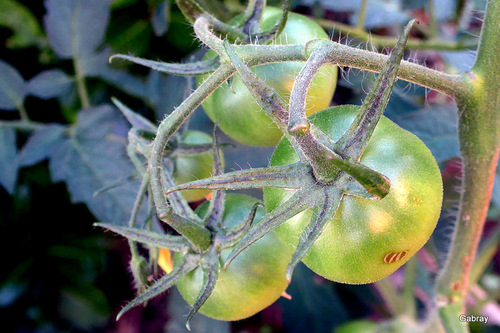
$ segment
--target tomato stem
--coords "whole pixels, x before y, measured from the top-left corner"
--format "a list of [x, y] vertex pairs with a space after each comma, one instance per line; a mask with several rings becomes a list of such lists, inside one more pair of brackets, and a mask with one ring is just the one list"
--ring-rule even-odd
[[358, 19], [355, 29], [359, 31], [364, 31], [364, 27], [366, 15], [367, 5], [368, 0], [362, 0], [361, 5], [359, 10]]
[[82, 70], [80, 67], [80, 61], [76, 58], [74, 58], [73, 61], [78, 92], [80, 99], [82, 108], [85, 109], [90, 107], [90, 103], [87, 89], [85, 81], [85, 77], [82, 74]]
[[500, 151], [500, 100], [498, 92], [500, 73], [500, 36], [498, 32], [498, 23], [500, 19], [500, 2], [491, 0], [487, 2], [486, 14], [481, 35], [476, 63], [469, 73], [463, 74], [469, 88], [463, 96], [456, 98], [459, 111], [459, 142], [462, 155], [463, 169], [462, 189], [457, 223], [454, 232], [453, 241], [448, 256], [448, 260], [438, 279], [438, 291], [441, 302], [440, 312], [444, 322], [451, 319], [445, 316], [454, 310], [456, 315], [463, 313], [465, 298], [469, 285], [469, 276], [481, 236], [489, 205], [494, 178]]

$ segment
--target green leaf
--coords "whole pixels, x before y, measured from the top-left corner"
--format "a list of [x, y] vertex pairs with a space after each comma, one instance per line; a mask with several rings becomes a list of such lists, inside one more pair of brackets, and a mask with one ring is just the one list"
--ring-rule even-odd
[[44, 71], [38, 74], [27, 82], [26, 90], [28, 94], [38, 97], [42, 99], [47, 99], [57, 97], [68, 93], [73, 85], [73, 79], [67, 75], [62, 71], [58, 69], [53, 69]]
[[110, 0], [46, 0], [45, 5], [48, 14], [44, 17], [44, 23], [49, 39], [50, 44], [58, 56], [64, 59], [70, 58], [83, 59], [94, 52], [95, 50], [103, 40], [109, 17]]
[[151, 123], [148, 119], [133, 111], [117, 99], [112, 97], [113, 102], [127, 119], [131, 125], [139, 129], [151, 132], [156, 134], [157, 127]]
[[24, 101], [25, 95], [25, 84], [24, 80], [18, 71], [12, 66], [4, 61], [0, 60], [0, 110], [14, 110], [19, 109], [22, 105]]
[[17, 1], [11, 0], [2, 0], [0, 3], [0, 25], [8, 28], [12, 30], [12, 36], [9, 37], [6, 42], [6, 46], [10, 48], [22, 48], [35, 45], [39, 47], [45, 45], [45, 39], [43, 35], [39, 24], [35, 16], [27, 8]]
[[[139, 186], [139, 182], [131, 182], [117, 188], [113, 188], [94, 197], [96, 191], [130, 175], [134, 169], [126, 154], [126, 134], [128, 129], [123, 119], [117, 111], [108, 105], [104, 105], [95, 108], [82, 110], [79, 113], [78, 125], [72, 128], [72, 134], [59, 144], [51, 155], [49, 166], [54, 181], [65, 181], [74, 202], [82, 202], [86, 204], [97, 219], [123, 225], [128, 221]], [[141, 212], [140, 219], [145, 218], [146, 212], [144, 208]]]
[[461, 73], [463, 73], [469, 70], [473, 67], [477, 55], [477, 51], [467, 50], [469, 51], [453, 52], [450, 51], [446, 52], [440, 52], [443, 59], [449, 64], [455, 68]]
[[95, 223], [94, 226], [105, 228], [123, 236], [130, 240], [137, 241], [152, 247], [163, 248], [176, 252], [181, 252], [186, 251], [189, 249], [187, 240], [181, 236], [176, 236], [149, 231], [147, 230], [114, 225], [105, 223]]
[[170, 19], [170, 5], [171, 7], [170, 1], [164, 1], [157, 6], [155, 10], [153, 15], [152, 22], [153, 29], [157, 37], [158, 36], [162, 36], [167, 32]]
[[452, 105], [445, 105], [441, 106], [434, 106], [426, 108], [398, 117], [391, 119], [400, 126], [414, 134], [422, 140], [431, 151], [435, 158], [439, 162], [455, 157], [460, 156], [458, 141], [458, 136], [457, 113], [456, 106]]
[[186, 88], [188, 88], [187, 79], [184, 77], [170, 75], [166, 76], [156, 71], [151, 71], [148, 76], [147, 81], [147, 97], [150, 105], [154, 106], [155, 111], [158, 119], [163, 119], [165, 115], [169, 114], [184, 100]]
[[6, 189], [8, 193], [13, 194], [15, 186], [17, 179], [18, 169], [18, 165], [16, 160], [17, 156], [16, 137], [16, 133], [14, 129], [0, 126], [0, 185]]
[[21, 150], [18, 159], [19, 166], [22, 167], [30, 166], [40, 162], [47, 158], [49, 158], [60, 144], [64, 143], [64, 126], [57, 124], [50, 124], [37, 130], [34, 133], [28, 140]]

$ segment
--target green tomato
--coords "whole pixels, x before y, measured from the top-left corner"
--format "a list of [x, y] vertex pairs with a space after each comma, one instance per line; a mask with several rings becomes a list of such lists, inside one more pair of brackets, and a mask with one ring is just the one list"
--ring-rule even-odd
[[[416, 136], [401, 128], [383, 116], [373, 134], [361, 158], [362, 163], [388, 177], [392, 183], [388, 195], [381, 200], [370, 200], [352, 196], [344, 196], [338, 210], [302, 261], [316, 273], [330, 280], [344, 283], [359, 284], [374, 282], [390, 274], [402, 265], [426, 243], [435, 228], [441, 209], [443, 190], [440, 171], [429, 149]], [[327, 109], [310, 117], [310, 121], [335, 141], [346, 131], [359, 111], [359, 106], [340, 106]], [[287, 244], [296, 245], [300, 236], [312, 217], [312, 210], [310, 209], [297, 215], [274, 230], [279, 238]], [[272, 166], [294, 163], [298, 158], [287, 140], [283, 139], [277, 147], [270, 162]], [[293, 192], [282, 189], [264, 189], [264, 199], [267, 210], [271, 211], [283, 203]]]
[[[209, 317], [221, 320], [231, 321], [243, 319], [251, 316], [269, 306], [276, 301], [287, 287], [288, 283], [285, 277], [287, 264], [291, 259], [291, 253], [279, 240], [274, 234], [270, 233], [263, 238], [246, 249], [228, 266], [226, 270], [221, 270], [216, 286], [212, 294], [201, 308], [199, 312]], [[238, 225], [244, 221], [257, 200], [249, 196], [238, 194], [227, 194], [223, 219], [223, 226], [230, 227]], [[203, 275], [202, 271], [199, 267], [179, 281], [177, 287], [183, 297], [189, 304], [193, 304], [199, 293], [202, 285]], [[208, 208], [208, 202], [204, 202], [196, 211], [199, 216], [204, 216]], [[263, 214], [263, 209], [259, 208], [254, 221], [258, 221]], [[221, 252], [224, 259], [233, 248], [228, 247]], [[174, 255], [174, 267], [183, 254], [178, 253]]]
[[[235, 75], [228, 84], [224, 84], [205, 100], [203, 104], [204, 110], [213, 122], [220, 121], [219, 126], [229, 137], [242, 143], [255, 146], [271, 146], [276, 145], [283, 134], [259, 106], [238, 75]], [[287, 62], [281, 63], [264, 65], [252, 68], [254, 72], [288, 102], [294, 81], [304, 64], [303, 62]], [[330, 39], [325, 31], [316, 23], [307, 17], [294, 13], [290, 13], [284, 31], [272, 42], [279, 45], [290, 44], [302, 44], [314, 39]], [[306, 106], [307, 114], [311, 114], [329, 106], [336, 86], [337, 70], [336, 66], [330, 65], [322, 67], [313, 80], [307, 96], [307, 102]], [[265, 30], [272, 28], [279, 19], [281, 14], [281, 9], [267, 7], [264, 12], [260, 29]], [[201, 76], [198, 81], [200, 85], [208, 76]], [[215, 56], [214, 52], [209, 52], [206, 58]], [[232, 23], [239, 22], [237, 17]]]
[[[213, 170], [213, 155], [212, 151], [205, 151], [207, 152], [192, 154], [179, 154], [174, 157], [174, 167], [173, 176], [176, 184], [180, 184], [212, 176]], [[191, 130], [185, 132], [181, 140], [184, 144], [208, 144], [212, 143], [212, 137], [204, 132]], [[209, 190], [188, 190], [181, 193], [188, 202], [194, 202], [202, 200], [212, 192]]]

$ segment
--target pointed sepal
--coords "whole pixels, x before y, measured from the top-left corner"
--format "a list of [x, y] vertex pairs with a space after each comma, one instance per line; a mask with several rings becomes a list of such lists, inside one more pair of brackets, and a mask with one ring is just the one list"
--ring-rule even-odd
[[212, 251], [203, 257], [202, 261], [203, 277], [203, 281], [201, 289], [193, 306], [191, 307], [186, 320], [186, 327], [189, 331], [190, 329], [189, 323], [192, 318], [199, 310], [207, 300], [213, 292], [215, 288], [218, 278], [221, 267], [220, 268], [219, 255], [214, 251]]
[[105, 228], [127, 238], [127, 239], [138, 242], [155, 247], [164, 248], [177, 252], [186, 252], [189, 248], [189, 244], [183, 237], [171, 235], [162, 234], [142, 229], [133, 228], [106, 223], [95, 223], [94, 226]]
[[173, 213], [170, 209], [170, 211], [163, 215], [157, 217], [162, 221], [166, 223], [187, 239], [192, 246], [193, 249], [197, 252], [201, 252], [205, 250], [210, 246], [212, 237], [210, 231], [202, 225], [195, 221], [186, 218], [180, 215]]
[[241, 241], [236, 244], [224, 262], [224, 268], [226, 268], [242, 251], [291, 218], [301, 212], [314, 206], [316, 196], [306, 189], [294, 193], [286, 202], [264, 216], [250, 228]]
[[289, 284], [291, 281], [293, 271], [297, 265], [307, 253], [317, 239], [321, 234], [326, 226], [334, 216], [340, 204], [342, 197], [340, 191], [336, 190], [333, 191], [323, 187], [323, 198], [320, 202], [316, 203], [313, 213], [313, 218], [300, 237], [299, 242], [292, 256], [291, 262], [288, 264], [286, 276]]
[[316, 183], [311, 174], [311, 168], [299, 162], [290, 165], [251, 169], [247, 170], [242, 170], [202, 179], [178, 185], [167, 190], [167, 194], [176, 191], [198, 189], [207, 189], [216, 190], [220, 189], [231, 190], [274, 187], [277, 188], [298, 189], [306, 185]]
[[214, 71], [219, 65], [219, 61], [218, 57], [191, 63], [184, 63], [180, 64], [176, 63], [169, 63], [158, 61], [154, 61], [142, 58], [121, 54], [117, 54], [110, 57], [109, 61], [111, 62], [115, 59], [123, 59], [149, 68], [161, 72], [173, 75], [186, 76], [192, 76], [210, 73]]
[[247, 230], [250, 228], [255, 218], [255, 216], [259, 207], [263, 207], [263, 204], [257, 201], [252, 207], [249, 213], [243, 222], [232, 228], [223, 228], [223, 234], [217, 237], [215, 241], [221, 245], [221, 248], [229, 247], [233, 246], [242, 239]]
[[368, 94], [361, 107], [360, 112], [344, 135], [337, 141], [336, 150], [342, 154], [357, 159], [362, 155], [375, 128], [383, 114], [392, 92], [392, 89], [397, 77], [397, 72], [403, 56], [405, 46], [411, 29], [416, 20], [413, 20], [408, 23], [399, 39], [397, 44], [383, 69], [377, 78], [374, 86]]
[[155, 297], [168, 289], [184, 276], [196, 268], [197, 263], [189, 257], [185, 257], [184, 261], [179, 266], [175, 267], [171, 273], [164, 276], [157, 281], [125, 306], [118, 314], [116, 320], [119, 320], [122, 315], [132, 308], [145, 302]]

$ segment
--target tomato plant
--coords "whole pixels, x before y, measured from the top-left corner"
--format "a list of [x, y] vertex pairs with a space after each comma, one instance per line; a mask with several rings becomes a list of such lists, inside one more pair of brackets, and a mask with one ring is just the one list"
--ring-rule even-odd
[[[304, 263], [316, 273], [328, 279], [344, 283], [356, 284], [373, 282], [387, 276], [401, 266], [425, 244], [433, 232], [440, 214], [442, 198], [442, 183], [439, 169], [429, 149], [414, 135], [398, 126], [386, 118], [382, 118], [376, 128], [361, 159], [361, 163], [387, 176], [391, 182], [389, 194], [380, 200], [369, 200], [353, 196], [344, 196], [336, 214], [327, 224], [322, 233], [303, 259]], [[316, 113], [310, 117], [311, 122], [335, 141], [344, 134], [360, 110], [358, 106], [339, 106]], [[301, 234], [311, 220], [312, 210], [310, 209], [297, 215], [276, 229], [276, 234], [284, 243], [296, 245]], [[271, 166], [285, 165], [297, 162], [298, 158], [288, 141], [283, 139], [277, 147], [270, 162]], [[266, 188], [264, 194], [266, 208], [270, 211], [281, 205], [292, 195], [293, 191], [280, 189]]]
[[[24, 174], [16, 169], [46, 160], [53, 181], [66, 181], [73, 200], [86, 203], [96, 219], [108, 222], [100, 225], [127, 237], [131, 255], [129, 263], [138, 294], [118, 315], [176, 285], [191, 306], [187, 321], [199, 310], [215, 318], [233, 320], [248, 316], [274, 301], [281, 287], [266, 280], [273, 268], [285, 287], [292, 278], [293, 269], [302, 261], [325, 278], [346, 283], [368, 283], [388, 275], [414, 255], [430, 235], [436, 223], [443, 195], [438, 167], [421, 141], [382, 117], [396, 77], [434, 91], [424, 111], [424, 92], [395, 93], [387, 115], [430, 142], [432, 151], [440, 162], [458, 156], [464, 162], [460, 193], [457, 216], [443, 217], [430, 246], [393, 277], [396, 282], [405, 274], [403, 292], [388, 279], [367, 287], [348, 287], [357, 290], [377, 289], [387, 305], [382, 311], [397, 318], [373, 325], [379, 330], [390, 327], [401, 329], [424, 328], [416, 299], [427, 308], [435, 323], [449, 331], [463, 331], [464, 325], [457, 322], [458, 313], [467, 313], [467, 293], [485, 287], [481, 277], [500, 237], [499, 230], [478, 248], [485, 217], [498, 219], [498, 212], [487, 211], [499, 153], [498, 80], [499, 75], [498, 1], [489, 0], [480, 37], [477, 23], [466, 22], [483, 14], [469, 12], [477, 3], [461, 1], [446, 14], [419, 0], [387, 19], [385, 10], [380, 18], [371, 9], [381, 5], [362, 0], [358, 11], [334, 13], [346, 4], [315, 1], [315, 6], [284, 0], [281, 10], [266, 7], [266, 0], [249, 0], [245, 12], [230, 21], [240, 8], [235, 1], [175, 0], [179, 8], [170, 7], [171, 1], [150, 1], [142, 11], [147, 14], [124, 30], [121, 25], [106, 34], [108, 15], [121, 22], [121, 10], [110, 12], [109, 1], [88, 0], [92, 5], [82, 7], [80, 0], [44, 0], [47, 13], [43, 20], [47, 32], [36, 38], [46, 68], [61, 63], [63, 70], [47, 70], [30, 79], [22, 77], [32, 70], [19, 72], [0, 59], [0, 108], [15, 112], [1, 120], [0, 137], [4, 143], [0, 160], [6, 167], [0, 178], [0, 184], [16, 197], [23, 193]], [[195, 92], [188, 78], [183, 103], [168, 92], [186, 81], [143, 71], [126, 73], [127, 64], [107, 69], [108, 47], [139, 39], [145, 43], [140, 49], [126, 51], [141, 56], [149, 43], [166, 33], [177, 35], [168, 22], [179, 23], [180, 11], [191, 24], [197, 39], [210, 50], [204, 60], [175, 64], [170, 61], [187, 55], [169, 52], [167, 62], [153, 61], [126, 55], [113, 55], [169, 74], [199, 77]], [[275, 145], [284, 134], [269, 166], [224, 173], [218, 146], [208, 135], [187, 131], [186, 121], [203, 102], [208, 115], [232, 138], [248, 144], [264, 146]], [[365, 99], [361, 107], [344, 106], [313, 113], [328, 106], [335, 88], [336, 66], [381, 73], [367, 97], [346, 84], [353, 76], [343, 77], [342, 89], [349, 92], [335, 97], [339, 104]], [[467, 73], [453, 75], [428, 68], [415, 62], [402, 61], [404, 46], [434, 51], [433, 66], [443, 62], [447, 71], [459, 60], [448, 52], [478, 48]], [[64, 125], [30, 120], [31, 110], [24, 110], [27, 95], [41, 99], [50, 98], [70, 112]], [[109, 99], [107, 92], [132, 94], [128, 100], [146, 115], [167, 115], [158, 125], [113, 100], [131, 125], [125, 154], [123, 118], [110, 106], [95, 106]], [[410, 35], [409, 24], [400, 40], [376, 34], [396, 31], [391, 19], [400, 23], [417, 14], [423, 16], [421, 30]], [[254, 199], [235, 199], [223, 190], [257, 189], [264, 188], [267, 212], [257, 211]], [[291, 294], [297, 293], [296, 285], [319, 285], [329, 298], [332, 284], [322, 279], [304, 279], [303, 266], [294, 277]], [[450, 153], [428, 123], [438, 123], [448, 128], [447, 139], [454, 140], [458, 118], [458, 139]], [[214, 198], [195, 213], [188, 202], [205, 199], [209, 193]], [[162, 247], [159, 264], [169, 273], [154, 281], [158, 249]], [[20, 0], [8, 0], [10, 11], [24, 12]], [[374, 49], [396, 46], [391, 54], [366, 51], [370, 45]], [[440, 119], [445, 113], [433, 104], [444, 104], [453, 117]], [[290, 12], [290, 8], [313, 14], [311, 20]], [[455, 39], [439, 40], [442, 32], [456, 32]], [[272, 238], [285, 241], [260, 248], [260, 244]], [[65, 34], [68, 21], [81, 28]], [[120, 1], [120, 5], [134, 2], [133, 9], [140, 9], [142, 1]], [[332, 39], [314, 21], [335, 32]], [[157, 224], [158, 220], [170, 226], [165, 234]], [[430, 256], [437, 264], [419, 265]], [[359, 17], [354, 28], [343, 23]], [[169, 253], [176, 253], [174, 266], [167, 258]], [[367, 43], [352, 48], [354, 38]], [[231, 212], [248, 212], [232, 220]], [[448, 98], [435, 98], [435, 92], [446, 94]], [[30, 19], [35, 25], [43, 13]], [[163, 58], [164, 54], [151, 53], [150, 57]], [[343, 22], [330, 21], [339, 14]], [[145, 17], [152, 17], [152, 30]], [[438, 27], [444, 17], [447, 27]]]
[[[239, 77], [233, 77], [228, 83], [221, 86], [204, 101], [203, 106], [205, 111], [212, 121], [219, 122], [219, 127], [230, 137], [242, 143], [255, 146], [271, 146], [276, 144], [283, 134], [259, 106], [254, 99]], [[329, 39], [323, 28], [307, 17], [294, 13], [290, 13], [285, 27], [281, 34], [272, 43], [278, 45], [287, 45], [304, 43], [314, 39]], [[284, 62], [254, 67], [254, 72], [273, 88], [287, 102], [295, 79], [303, 65], [299, 62]], [[337, 68], [333, 65], [323, 66], [314, 78], [312, 85], [308, 92], [307, 103], [307, 113], [311, 114], [329, 106], [336, 86]], [[273, 7], [266, 7], [262, 17], [261, 30], [271, 29], [281, 17], [281, 10]], [[208, 76], [201, 76], [197, 82], [202, 83]], [[216, 54], [210, 51], [206, 57], [212, 57]], [[233, 21], [233, 23], [241, 22], [241, 17]]]
[[[286, 267], [291, 256], [290, 252], [278, 239], [273, 233], [267, 236], [248, 248], [225, 270], [221, 270], [214, 291], [199, 311], [207, 316], [221, 320], [238, 320], [249, 317], [267, 307], [276, 301], [288, 285], [285, 276]], [[249, 196], [238, 194], [230, 194], [226, 196], [224, 214], [222, 224], [226, 227], [236, 227], [249, 213], [257, 200]], [[203, 273], [201, 268], [197, 268], [179, 281], [176, 286], [185, 300], [192, 305], [196, 300], [202, 288], [203, 280]], [[207, 212], [209, 206], [207, 201], [197, 209], [197, 214], [202, 218]], [[182, 254], [177, 252], [174, 256], [174, 264], [180, 261]], [[263, 214], [263, 209], [259, 208], [256, 215], [257, 221]], [[229, 253], [230, 247], [222, 251], [222, 259]]]
[[266, 98], [275, 94], [274, 90], [248, 68], [226, 43], [225, 50], [251, 93], [281, 129], [287, 132], [288, 148], [278, 144], [269, 168], [238, 171], [175, 187], [171, 191], [193, 188], [241, 188], [264, 187], [267, 213], [245, 236], [228, 257], [226, 267], [244, 249], [278, 226], [284, 243], [295, 245], [295, 251], [287, 271], [288, 280], [301, 259], [316, 273], [334, 281], [356, 284], [373, 282], [389, 275], [418, 251], [432, 234], [440, 214], [442, 198], [442, 183], [439, 169], [431, 153], [418, 138], [395, 125], [382, 116], [394, 84], [406, 41], [413, 21], [406, 28], [377, 81], [361, 106], [341, 106], [325, 110], [309, 120], [306, 116], [306, 97], [304, 91], [295, 87], [308, 87], [313, 76], [319, 68], [317, 56], [329, 52], [318, 49], [302, 70], [309, 76], [302, 75], [295, 84], [288, 114], [282, 101]]

